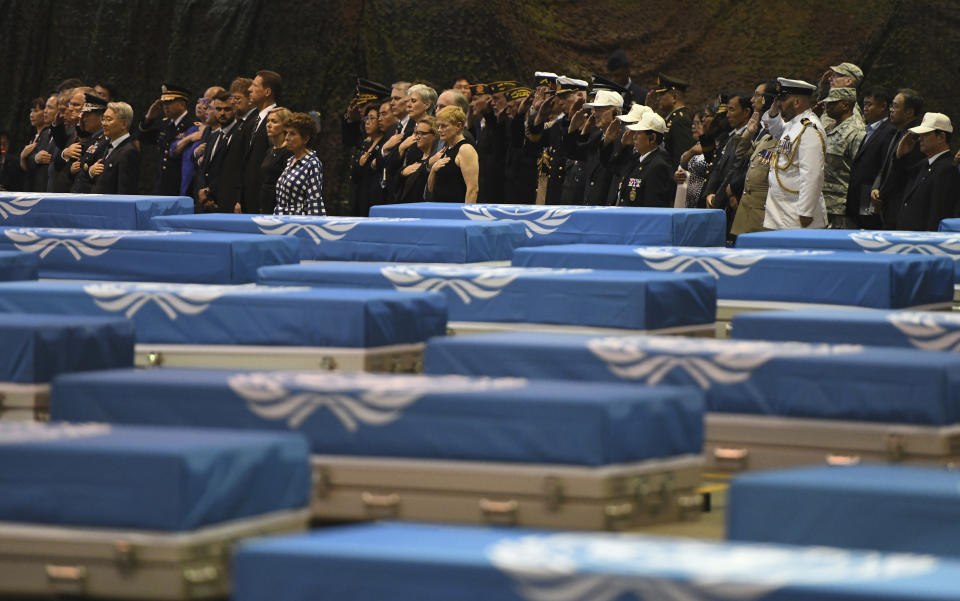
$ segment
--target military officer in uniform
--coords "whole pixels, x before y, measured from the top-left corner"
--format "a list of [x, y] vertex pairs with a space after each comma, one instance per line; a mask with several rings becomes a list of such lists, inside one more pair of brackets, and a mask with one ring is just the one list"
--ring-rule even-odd
[[689, 110], [684, 104], [684, 95], [689, 83], [660, 74], [654, 91], [658, 96], [658, 104], [657, 111], [664, 119], [668, 130], [664, 138], [665, 149], [670, 157], [672, 168], [676, 170], [684, 153], [696, 144], [692, 132], [692, 116]]
[[826, 228], [826, 210], [822, 190], [823, 186], [826, 143], [822, 125], [812, 109], [814, 85], [800, 80], [778, 78], [779, 95], [781, 99], [780, 117], [784, 123], [783, 132], [775, 148], [768, 177], [769, 186], [763, 227], [769, 229]]
[[[171, 151], [176, 141], [192, 124], [187, 112], [187, 103], [191, 93], [185, 88], [165, 83], [161, 88], [161, 96], [151, 105], [139, 126], [140, 131], [139, 140], [146, 144], [156, 144], [160, 151], [160, 170], [155, 188], [157, 194], [175, 196], [179, 195], [181, 179], [181, 157], [171, 155]], [[161, 120], [160, 114], [165, 115]]]
[[75, 176], [71, 189], [71, 193], [89, 193], [93, 185], [93, 180], [89, 173], [90, 167], [103, 157], [111, 142], [104, 134], [101, 124], [101, 117], [107, 107], [107, 102], [96, 95], [86, 94], [81, 120], [81, 125], [84, 130], [96, 128], [90, 136], [81, 142], [80, 156], [70, 166], [71, 171]]
[[674, 170], [669, 163], [669, 157], [660, 146], [664, 136], [668, 130], [662, 117], [651, 111], [642, 115], [638, 122], [626, 126], [627, 130], [634, 132], [633, 139], [636, 160], [632, 168], [620, 183], [617, 205], [622, 206], [659, 207], [672, 207], [675, 194]]

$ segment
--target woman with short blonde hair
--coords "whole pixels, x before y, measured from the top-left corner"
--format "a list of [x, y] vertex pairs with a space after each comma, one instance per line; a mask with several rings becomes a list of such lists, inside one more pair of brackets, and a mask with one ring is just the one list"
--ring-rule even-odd
[[265, 127], [270, 146], [260, 167], [262, 179], [259, 197], [259, 206], [269, 208], [271, 213], [276, 204], [276, 184], [287, 163], [292, 155], [291, 151], [286, 147], [284, 126], [293, 114], [287, 107], [276, 107], [269, 112], [266, 119]]
[[427, 185], [434, 201], [461, 203], [476, 203], [479, 189], [478, 184], [479, 162], [476, 150], [462, 135], [466, 119], [464, 112], [457, 106], [448, 106], [437, 113], [438, 133], [446, 146], [430, 160], [431, 164]]

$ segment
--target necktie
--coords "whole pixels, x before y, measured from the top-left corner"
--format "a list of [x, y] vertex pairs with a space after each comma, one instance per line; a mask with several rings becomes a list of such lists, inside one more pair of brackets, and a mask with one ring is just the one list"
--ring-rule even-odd
[[213, 133], [213, 140], [210, 155], [210, 162], [212, 162], [218, 149], [219, 142], [221, 138], [221, 131], [217, 131]]
[[398, 122], [396, 128], [397, 129], [396, 133], [398, 134], [402, 134], [403, 132], [403, 124], [402, 122]]

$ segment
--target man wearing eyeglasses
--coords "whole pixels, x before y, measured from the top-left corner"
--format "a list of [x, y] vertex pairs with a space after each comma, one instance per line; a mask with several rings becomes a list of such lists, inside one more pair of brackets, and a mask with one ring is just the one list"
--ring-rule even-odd
[[181, 159], [172, 155], [171, 150], [176, 139], [193, 124], [187, 118], [187, 101], [191, 94], [186, 88], [170, 84], [164, 84], [161, 88], [161, 96], [153, 102], [139, 125], [141, 143], [156, 144], [160, 152], [160, 167], [155, 186], [155, 192], [160, 195], [176, 196], [180, 194], [181, 173]]

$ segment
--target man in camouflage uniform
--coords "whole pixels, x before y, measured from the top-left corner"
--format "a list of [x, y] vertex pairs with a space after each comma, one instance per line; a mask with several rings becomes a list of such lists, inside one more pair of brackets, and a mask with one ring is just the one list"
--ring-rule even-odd
[[831, 89], [824, 101], [825, 112], [834, 123], [825, 127], [826, 145], [823, 192], [830, 228], [849, 228], [853, 226], [846, 217], [846, 197], [850, 179], [851, 168], [858, 149], [865, 134], [864, 124], [855, 118], [853, 114], [856, 103], [856, 89], [849, 87]]

